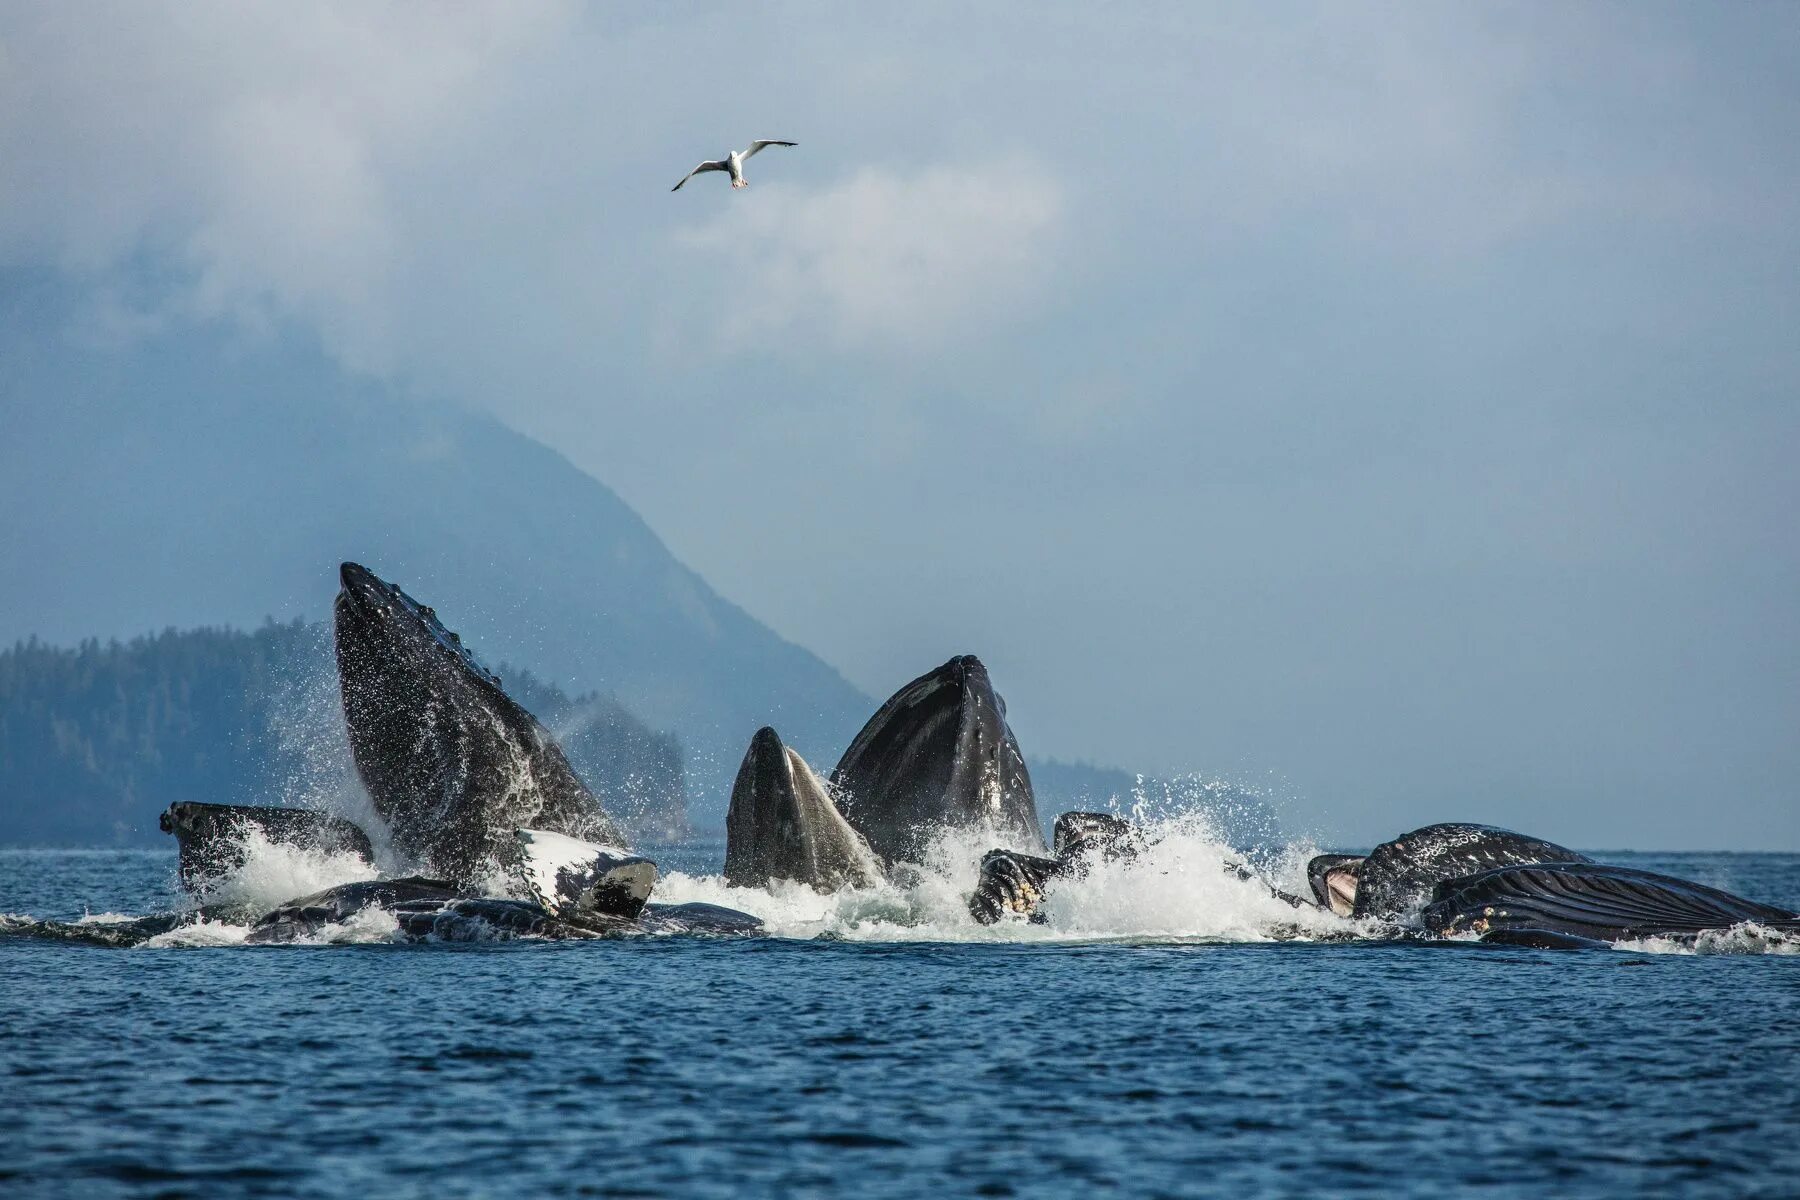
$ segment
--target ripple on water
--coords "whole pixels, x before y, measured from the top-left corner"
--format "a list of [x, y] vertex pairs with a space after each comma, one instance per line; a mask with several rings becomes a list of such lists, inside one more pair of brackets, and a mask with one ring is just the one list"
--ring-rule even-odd
[[[7, 1099], [0, 1167], [6, 1196], [591, 1194], [620, 1195], [1265, 1194], [1440, 1195], [1460, 1189], [1567, 1196], [1788, 1194], [1800, 1165], [1800, 1110], [1790, 1070], [1800, 1046], [1795, 959], [1775, 954], [1552, 953], [1310, 943], [1135, 945], [1096, 935], [1114, 916], [1031, 937], [1050, 944], [971, 942], [873, 940], [902, 913], [894, 896], [839, 901], [777, 896], [766, 902], [795, 932], [836, 921], [844, 940], [709, 941], [119, 953], [46, 943], [0, 942], [0, 1072]], [[151, 907], [169, 859], [125, 856], [81, 864], [119, 889], [104, 903], [122, 912]], [[42, 902], [59, 888], [56, 861], [8, 856], [5, 906], [80, 916], [79, 899]], [[1715, 881], [1779, 903], [1800, 901], [1800, 857], [1753, 856]]]

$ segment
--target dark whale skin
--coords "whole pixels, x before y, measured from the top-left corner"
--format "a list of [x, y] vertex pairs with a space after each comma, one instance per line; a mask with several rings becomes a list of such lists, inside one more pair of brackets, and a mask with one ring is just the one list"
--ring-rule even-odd
[[1588, 862], [1563, 862], [1506, 866], [1439, 885], [1435, 899], [1422, 913], [1422, 925], [1434, 935], [1480, 934], [1506, 941], [1526, 932], [1606, 942], [1657, 936], [1687, 936], [1749, 922], [1789, 932], [1800, 932], [1800, 918], [1793, 913], [1686, 880], [1632, 868]]
[[728, 885], [761, 889], [780, 879], [794, 880], [826, 893], [845, 886], [868, 887], [880, 881], [881, 872], [867, 845], [839, 811], [827, 789], [798, 754], [786, 747], [775, 730], [765, 726], [754, 735], [734, 782], [726, 820], [727, 842], [724, 875]]
[[1556, 844], [1491, 826], [1463, 823], [1444, 823], [1419, 828], [1375, 847], [1356, 870], [1357, 886], [1352, 916], [1396, 921], [1407, 921], [1432, 899], [1437, 885], [1509, 865], [1551, 862], [1591, 862], [1587, 856]]
[[831, 774], [832, 788], [843, 816], [885, 863], [919, 862], [934, 836], [946, 829], [986, 831], [1028, 853], [1042, 853], [1045, 848], [1029, 775], [1016, 740], [1005, 719], [1005, 703], [992, 686], [986, 669], [976, 656], [963, 655], [912, 681], [893, 695], [862, 728]]
[[428, 608], [358, 564], [344, 563], [335, 608], [335, 642], [343, 707], [356, 769], [375, 806], [390, 829], [396, 849], [428, 872], [463, 884], [481, 879], [511, 852], [513, 828], [530, 827], [620, 846], [625, 841], [539, 721], [506, 694], [496, 677], [484, 669]]
[[400, 905], [423, 901], [440, 905], [458, 897], [455, 885], [449, 880], [410, 876], [395, 879], [363, 881], [340, 885], [288, 901], [260, 917], [245, 940], [251, 944], [285, 943], [311, 935], [328, 925], [340, 923], [369, 907], [392, 909]]
[[760, 934], [763, 923], [751, 915], [709, 904], [647, 905], [634, 917], [595, 912], [556, 914], [531, 901], [463, 895], [447, 880], [409, 877], [344, 884], [293, 900], [264, 915], [245, 938], [248, 944], [283, 944], [310, 937], [371, 907], [393, 913], [399, 938], [413, 942], [489, 940], [528, 937], [556, 940], [674, 934], [737, 936]]

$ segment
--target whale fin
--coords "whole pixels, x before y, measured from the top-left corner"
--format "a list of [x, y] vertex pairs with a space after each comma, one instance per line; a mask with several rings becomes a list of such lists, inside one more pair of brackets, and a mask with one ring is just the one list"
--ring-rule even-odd
[[1447, 934], [1512, 929], [1540, 930], [1609, 942], [1648, 936], [1692, 934], [1752, 921], [1784, 929], [1800, 929], [1800, 916], [1689, 881], [1637, 869], [1585, 862], [1507, 866], [1440, 885], [1433, 903], [1423, 912], [1426, 929]]
[[654, 862], [621, 849], [588, 842], [552, 831], [517, 829], [518, 856], [514, 872], [522, 887], [538, 905], [556, 915], [597, 914], [630, 918], [639, 915], [649, 898], [658, 873]]

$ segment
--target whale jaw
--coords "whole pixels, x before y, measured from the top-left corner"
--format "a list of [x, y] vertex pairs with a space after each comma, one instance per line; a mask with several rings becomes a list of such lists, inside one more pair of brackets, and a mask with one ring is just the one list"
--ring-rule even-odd
[[841, 814], [824, 783], [797, 752], [783, 744], [777, 732], [765, 726], [753, 738], [734, 783], [727, 818], [726, 882], [732, 886], [762, 888], [779, 879], [791, 879], [826, 893], [845, 887], [870, 887], [882, 879], [882, 870], [870, 848]]
[[624, 840], [541, 723], [507, 695], [500, 683], [438, 619], [434, 611], [358, 564], [346, 563], [339, 569], [342, 586], [334, 606], [334, 637], [344, 715], [355, 768], [401, 854], [432, 873], [469, 884], [491, 876], [513, 853], [515, 827], [526, 826], [619, 845]]
[[832, 773], [831, 784], [844, 816], [884, 862], [921, 862], [932, 840], [945, 830], [989, 832], [1000, 842], [1034, 854], [1046, 850], [1029, 775], [1017, 742], [1006, 721], [1004, 701], [993, 688], [984, 665], [974, 655], [962, 655], [911, 682], [890, 697], [858, 734]]

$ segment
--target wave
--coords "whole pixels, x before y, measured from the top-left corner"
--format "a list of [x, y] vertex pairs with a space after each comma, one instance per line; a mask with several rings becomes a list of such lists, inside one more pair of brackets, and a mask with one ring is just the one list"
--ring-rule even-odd
[[1711, 930], [1688, 938], [1654, 937], [1624, 941], [1615, 944], [1615, 949], [1656, 954], [1695, 955], [1800, 955], [1800, 937], [1791, 932], [1768, 928], [1754, 922], [1748, 922], [1725, 929]]

